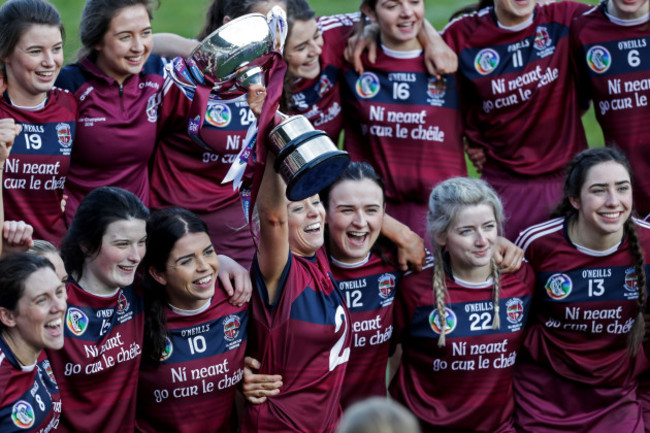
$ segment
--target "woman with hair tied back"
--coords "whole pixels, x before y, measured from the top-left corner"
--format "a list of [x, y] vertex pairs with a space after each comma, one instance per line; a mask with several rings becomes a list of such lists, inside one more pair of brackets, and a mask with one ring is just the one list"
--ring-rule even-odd
[[57, 378], [65, 408], [58, 430], [66, 432], [130, 432], [134, 431], [138, 372], [141, 357], [144, 325], [144, 313], [142, 296], [133, 286], [135, 274], [146, 248], [146, 222], [149, 216], [148, 210], [134, 194], [120, 188], [103, 187], [94, 190], [81, 202], [62, 244], [62, 256], [70, 277], [67, 282], [68, 306], [65, 322], [66, 347], [60, 351], [48, 351], [54, 373]]
[[430, 194], [427, 224], [434, 250], [434, 261], [421, 272], [405, 276], [396, 299], [395, 312], [396, 337], [403, 350], [401, 364], [389, 387], [391, 396], [412, 411], [419, 420], [423, 432], [514, 432], [513, 417], [514, 405], [512, 383], [515, 359], [524, 337], [524, 329], [529, 313], [534, 282], [533, 270], [525, 263], [514, 273], [501, 274], [494, 258], [496, 240], [503, 221], [503, 209], [497, 194], [481, 179], [453, 178], [439, 183]]
[[75, 146], [72, 153], [71, 168], [66, 181], [65, 192], [68, 196], [65, 210], [66, 222], [70, 223], [81, 200], [95, 188], [107, 185], [123, 188], [135, 194], [145, 205], [149, 207], [149, 165], [155, 146], [158, 115], [158, 106], [164, 75], [163, 60], [158, 56], [150, 55], [153, 43], [151, 22], [155, 0], [87, 0], [83, 10], [79, 31], [82, 44], [78, 62], [63, 68], [56, 84], [72, 93], [79, 103], [78, 127]]
[[234, 407], [236, 389], [243, 375], [243, 365], [247, 339], [248, 302], [231, 306], [228, 296], [217, 281], [221, 260], [212, 244], [206, 224], [190, 211], [178, 208], [154, 211], [147, 226], [147, 253], [143, 261], [143, 291], [145, 303], [145, 336], [143, 348], [143, 360], [139, 376], [136, 430], [143, 432], [234, 432], [238, 424]]
[[60, 15], [53, 5], [43, 0], [11, 0], [4, 3], [0, 9], [0, 66], [5, 77], [6, 87], [0, 98], [0, 121], [4, 129], [22, 125], [10, 155], [1, 165], [4, 176], [2, 184], [6, 220], [24, 221], [34, 227], [34, 237], [47, 240], [59, 246], [66, 230], [62, 208], [63, 190], [70, 163], [70, 156], [75, 136], [77, 113], [77, 104], [73, 96], [67, 92], [54, 86], [63, 62], [63, 45], [64, 31]]
[[41, 257], [20, 253], [0, 259], [0, 432], [41, 432], [56, 429], [61, 413], [61, 398], [57, 384], [61, 376], [55, 380], [49, 361], [43, 349], [60, 350], [64, 343], [63, 320], [66, 309], [66, 293], [65, 286], [56, 275], [52, 263]]
[[648, 367], [641, 346], [645, 331], [644, 313], [647, 296], [647, 258], [650, 251], [650, 225], [633, 217], [631, 169], [629, 163], [620, 151], [610, 147], [589, 149], [576, 155], [568, 166], [564, 189], [564, 198], [549, 221], [531, 227], [521, 233], [517, 241], [536, 273], [535, 305], [521, 355], [516, 368], [514, 385], [517, 405], [515, 419], [518, 431], [597, 433], [614, 432], [638, 433], [645, 431], [640, 406], [636, 395], [639, 372]]

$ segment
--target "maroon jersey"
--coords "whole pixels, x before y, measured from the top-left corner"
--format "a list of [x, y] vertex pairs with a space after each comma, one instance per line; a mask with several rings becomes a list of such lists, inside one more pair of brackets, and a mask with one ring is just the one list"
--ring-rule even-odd
[[347, 366], [341, 399], [343, 409], [357, 401], [374, 396], [386, 397], [386, 371], [389, 353], [391, 336], [393, 332], [393, 304], [396, 290], [404, 273], [394, 266], [386, 263], [376, 254], [371, 253], [365, 261], [351, 266], [338, 262], [332, 258], [330, 262], [333, 274], [341, 293], [345, 299], [350, 313], [352, 336], [352, 342], [349, 361]]
[[148, 165], [154, 149], [156, 135], [158, 102], [164, 74], [163, 63], [160, 57], [151, 55], [141, 72], [128, 78], [121, 84], [106, 75], [91, 61], [86, 58], [79, 63], [63, 67], [57, 81], [57, 85], [73, 93], [79, 104], [78, 128], [71, 166], [65, 190], [68, 197], [65, 212], [67, 222], [71, 220], [81, 200], [92, 190], [101, 186], [117, 186], [130, 191], [137, 195], [145, 205], [149, 206], [149, 172]]
[[319, 77], [311, 80], [299, 79], [292, 85], [292, 92], [289, 107], [289, 114], [301, 114], [308, 118], [315, 128], [326, 132], [336, 144], [342, 128], [343, 120], [340, 91], [340, 85], [344, 62], [343, 53], [350, 35], [356, 22], [359, 18], [359, 14], [346, 14], [318, 18], [318, 23], [324, 42], [319, 60], [321, 71]]
[[402, 281], [395, 309], [395, 322], [403, 349], [402, 364], [390, 386], [391, 395], [408, 408], [418, 417], [424, 432], [513, 432], [512, 417], [514, 406], [512, 380], [515, 361], [523, 338], [523, 332], [529, 313], [534, 280], [532, 270], [525, 263], [518, 272], [501, 275], [499, 300], [501, 329], [492, 330], [494, 310], [492, 280], [482, 284], [468, 283], [446, 276], [448, 294], [446, 304], [447, 318], [446, 345], [441, 348], [437, 346], [441, 328], [432, 288], [433, 266], [427, 267], [421, 273], [407, 275]]
[[[157, 148], [154, 156], [152, 168], [152, 187], [151, 203], [154, 208], [177, 206], [202, 213], [215, 211], [240, 201], [238, 191], [233, 189], [232, 183], [221, 184], [232, 163], [236, 161], [248, 129], [255, 118], [246, 101], [246, 95], [230, 100], [221, 100], [212, 95], [209, 100], [204, 122], [196, 139], [209, 144], [212, 150], [208, 150], [193, 141], [188, 134], [188, 128], [195, 91], [179, 86], [169, 77], [165, 80], [160, 110], [160, 128]], [[172, 61], [179, 78], [189, 83], [193, 83], [182, 59], [178, 58]]]
[[567, 1], [535, 7], [532, 22], [524, 28], [504, 29], [499, 26], [493, 8], [489, 7], [455, 20], [446, 27], [442, 36], [459, 57], [458, 76], [465, 123], [465, 134], [470, 145], [485, 148], [487, 155], [486, 171], [504, 171], [518, 175], [535, 176], [561, 171], [577, 152], [586, 148], [587, 144], [581, 121], [574, 73], [570, 64], [569, 25], [573, 18], [588, 8], [585, 4]]
[[324, 249], [320, 249], [313, 259], [291, 255], [280, 283], [281, 290], [274, 305], [269, 305], [266, 287], [256, 260], [253, 265], [252, 276], [255, 287], [251, 305], [251, 313], [249, 335], [249, 350], [252, 356], [261, 362], [260, 374], [281, 374], [284, 382], [279, 394], [258, 405], [247, 405], [242, 418], [241, 432], [281, 432], [326, 433], [333, 432], [341, 414], [340, 397], [346, 367], [350, 352], [351, 334], [350, 318], [343, 298], [334, 285]]
[[247, 305], [236, 307], [231, 305], [221, 288], [217, 286], [214, 298], [204, 307], [194, 312], [166, 310], [168, 330], [167, 344], [159, 366], [154, 366], [143, 362], [139, 376], [136, 427], [139, 432], [235, 432], [234, 411], [235, 392], [243, 374], [244, 351], [246, 347], [248, 318]]
[[[638, 311], [638, 288], [634, 260], [627, 238], [608, 251], [595, 251], [573, 244], [568, 237], [566, 219], [556, 218], [523, 231], [517, 242], [536, 271], [536, 300], [525, 342], [524, 359], [528, 362], [520, 366], [515, 382], [519, 405], [522, 409], [517, 416], [522, 426], [537, 426], [542, 431], [575, 431], [594, 432], [617, 431], [637, 431], [640, 424], [639, 406], [635, 396], [638, 369], [646, 364], [643, 355], [631, 357], [627, 348], [627, 339]], [[650, 225], [635, 219], [635, 226], [647, 261], [650, 253]], [[573, 395], [577, 404], [558, 399], [558, 395]], [[559, 419], [549, 414], [565, 414]], [[650, 270], [646, 263], [646, 273]]]
[[23, 220], [34, 227], [34, 238], [44, 239], [59, 247], [66, 230], [61, 203], [64, 185], [70, 165], [70, 158], [76, 129], [77, 105], [73, 96], [68, 92], [55, 87], [49, 92], [44, 106], [36, 110], [25, 110], [12, 105], [6, 92], [0, 103], [0, 118], [12, 118], [23, 127], [20, 135], [16, 138], [10, 154], [4, 165], [3, 194], [5, 220]]
[[47, 433], [57, 429], [61, 412], [61, 400], [57, 384], [49, 362], [45, 353], [41, 352], [36, 363], [30, 366], [21, 366], [9, 347], [1, 337], [0, 340], [0, 430], [4, 433], [30, 432]]
[[650, 115], [650, 81], [647, 76], [650, 71], [650, 57], [647, 50], [650, 43], [650, 35], [647, 16], [634, 20], [621, 20], [607, 14], [607, 2], [603, 2], [598, 7], [594, 7], [574, 22], [571, 28], [571, 36], [579, 77], [579, 83], [583, 85], [587, 97], [593, 100], [596, 116], [604, 135], [606, 145], [617, 146], [625, 152], [633, 167], [634, 203], [637, 210], [643, 217], [650, 212], [650, 180], [645, 174], [650, 171], [650, 153], [647, 145], [650, 138], [650, 124], [647, 120]]
[[144, 318], [142, 297], [131, 287], [119, 289], [113, 296], [101, 297], [86, 292], [70, 279], [66, 286], [68, 298], [68, 304], [65, 321], [65, 344], [62, 350], [48, 352], [54, 372], [59, 381], [62, 399], [65, 405], [59, 430], [66, 432], [132, 432], [134, 428], [138, 371], [140, 364]]
[[385, 181], [387, 198], [399, 203], [409, 202], [425, 204], [433, 186], [450, 177], [467, 175], [462, 142], [461, 122], [455, 76], [448, 75], [439, 80], [427, 74], [422, 54], [407, 58], [396, 58], [399, 52], [387, 53], [385, 49], [379, 51], [375, 64], [370, 64], [364, 54], [363, 60], [366, 72], [360, 77], [349, 64], [344, 69], [343, 97], [345, 113], [345, 147], [353, 160], [369, 162]]

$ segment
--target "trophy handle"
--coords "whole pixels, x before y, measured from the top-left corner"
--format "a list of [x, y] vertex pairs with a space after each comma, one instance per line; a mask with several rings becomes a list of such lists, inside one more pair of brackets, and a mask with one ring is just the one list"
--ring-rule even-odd
[[178, 85], [187, 89], [195, 90], [196, 89], [196, 85], [189, 84], [180, 80], [177, 75], [176, 71], [175, 71], [173, 63], [169, 63], [165, 65], [165, 69], [169, 75], [172, 80]]

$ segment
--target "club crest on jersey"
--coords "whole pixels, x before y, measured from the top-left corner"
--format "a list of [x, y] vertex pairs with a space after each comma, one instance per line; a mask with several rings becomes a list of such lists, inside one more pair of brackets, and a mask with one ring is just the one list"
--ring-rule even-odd
[[160, 359], [161, 362], [163, 362], [169, 358], [172, 355], [173, 351], [173, 345], [171, 341], [167, 336], [166, 339], [166, 343]]
[[560, 300], [565, 298], [571, 293], [572, 289], [572, 282], [569, 276], [565, 274], [561, 273], [557, 273], [550, 276], [545, 285], [546, 291], [550, 298], [556, 300]]
[[396, 280], [394, 274], [385, 273], [378, 278], [378, 286], [380, 298], [381, 297], [385, 299], [392, 295], [394, 291], [396, 284]]
[[227, 341], [232, 341], [238, 336], [241, 323], [240, 318], [236, 315], [228, 315], [224, 320], [223, 328], [224, 330], [224, 336]]
[[638, 275], [635, 268], [627, 268], [625, 271], [624, 284], [624, 288], [628, 291], [638, 293]]
[[515, 324], [520, 324], [523, 319], [524, 309], [524, 305], [520, 298], [511, 298], [506, 303], [506, 318], [510, 323]]
[[71, 145], [73, 140], [72, 139], [71, 126], [67, 123], [57, 123], [56, 128], [57, 137], [59, 144], [65, 148], [69, 148]]
[[128, 311], [130, 305], [126, 297], [123, 292], [123, 291], [120, 290], [117, 301], [117, 313], [118, 315], [122, 315]]
[[445, 96], [447, 87], [446, 78], [443, 77], [439, 80], [434, 77], [429, 77], [427, 84], [427, 101], [430, 105], [439, 106], [444, 103], [444, 96]]
[[322, 75], [320, 78], [318, 85], [317, 92], [321, 97], [330, 89], [334, 86], [333, 85], [331, 81], [326, 75]]
[[597, 73], [601, 74], [607, 71], [611, 64], [612, 60], [611, 55], [607, 49], [603, 46], [595, 45], [588, 50], [586, 56], [586, 60], [588, 65], [590, 69]]
[[160, 94], [156, 93], [150, 97], [147, 102], [146, 110], [147, 118], [148, 122], [152, 123], [156, 123], [158, 118], [158, 113], [159, 95]]
[[[445, 306], [446, 314], [446, 322], [445, 335], [453, 332], [457, 325], [457, 317], [453, 311]], [[433, 309], [429, 316], [429, 323], [432, 330], [437, 334], [441, 334], [442, 332], [440, 317], [437, 309]]]
[[42, 365], [45, 372], [48, 376], [52, 382], [56, 384], [56, 380], [50, 363], [47, 359], [43, 361]]
[[215, 104], [211, 104], [208, 106], [208, 110], [206, 114], [206, 119], [209, 124], [213, 126], [222, 128], [227, 126], [231, 122], [232, 114], [228, 104], [217, 103]]
[[198, 134], [200, 126], [200, 116], [198, 115], [193, 118], [189, 120], [188, 129], [188, 133], [193, 134]]
[[546, 57], [554, 52], [555, 48], [552, 44], [552, 40], [545, 26], [538, 26], [536, 30], [535, 39], [534, 37], [533, 45], [536, 50], [539, 57]]
[[68, 328], [73, 334], [77, 336], [81, 336], [85, 332], [87, 328], [89, 323], [89, 319], [81, 310], [74, 307], [69, 307], [66, 318], [66, 323]]
[[366, 99], [376, 96], [380, 89], [380, 83], [378, 77], [374, 73], [366, 72], [358, 78], [356, 82], [356, 92], [361, 98]]
[[27, 401], [19, 400], [13, 405], [12, 409], [12, 413], [11, 417], [14, 424], [18, 427], [24, 429], [31, 428], [35, 421], [35, 416], [34, 411], [32, 407]]
[[479, 51], [475, 58], [474, 63], [476, 71], [483, 75], [487, 75], [494, 71], [497, 67], [499, 63], [500, 59], [499, 54], [494, 50], [490, 48], [486, 48]]

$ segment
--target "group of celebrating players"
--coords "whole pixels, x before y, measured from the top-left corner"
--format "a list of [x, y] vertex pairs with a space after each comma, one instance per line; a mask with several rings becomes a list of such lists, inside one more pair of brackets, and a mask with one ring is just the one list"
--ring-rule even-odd
[[[0, 287], [0, 431], [138, 432], [335, 432], [344, 408], [371, 397], [387, 397], [405, 406], [417, 419], [422, 432], [650, 432], [650, 345], [645, 341], [650, 224], [640, 219], [650, 212], [650, 182], [643, 177], [650, 164], [645, 146], [648, 122], [650, 0], [605, 0], [596, 6], [572, 1], [488, 0], [460, 11], [439, 35], [424, 18], [424, 0], [361, 0], [360, 13], [317, 18], [305, 0], [213, 0], [196, 41], [152, 31], [152, 0], [86, 0], [80, 26], [81, 50], [76, 62], [63, 67], [63, 26], [57, 9], [45, 0], [7, 0], [0, 8], [0, 56], [3, 96], [0, 102], [0, 156], [4, 221]], [[260, 84], [234, 94], [208, 92], [186, 59], [200, 40], [234, 19], [250, 13], [263, 13], [272, 27], [286, 19], [287, 36]], [[278, 107], [288, 115], [302, 114], [337, 143], [340, 136], [353, 161], [336, 181], [318, 195], [296, 202], [286, 200], [286, 184], [274, 168], [275, 156], [261, 147]], [[607, 145], [589, 150], [580, 116], [592, 103]], [[232, 185], [232, 166], [250, 152], [239, 190]], [[483, 179], [467, 178], [465, 155], [475, 164]], [[247, 401], [235, 408], [240, 390]]]

